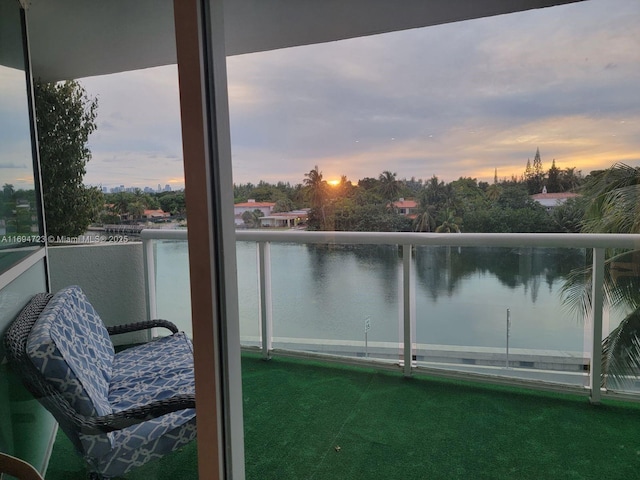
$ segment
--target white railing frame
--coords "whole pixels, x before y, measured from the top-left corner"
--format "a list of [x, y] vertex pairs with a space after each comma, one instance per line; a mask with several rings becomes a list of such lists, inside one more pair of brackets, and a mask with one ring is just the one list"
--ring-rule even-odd
[[[593, 315], [591, 319], [592, 341], [590, 356], [590, 383], [588, 388], [591, 403], [599, 403], [602, 395], [602, 340], [604, 293], [603, 294], [605, 248], [640, 249], [640, 235], [630, 234], [484, 234], [477, 233], [457, 234], [414, 233], [410, 232], [314, 232], [283, 230], [274, 231], [256, 230], [241, 230], [236, 232], [236, 241], [257, 242], [261, 330], [261, 350], [264, 358], [269, 359], [272, 349], [272, 316], [270, 243], [325, 244], [396, 245], [402, 246], [402, 291], [403, 359], [401, 363], [404, 376], [411, 376], [414, 369], [412, 327], [415, 322], [412, 305], [411, 266], [411, 249], [415, 246], [441, 246], [530, 247], [584, 248], [593, 250], [593, 264], [592, 287]], [[155, 314], [155, 276], [153, 250], [153, 240], [187, 240], [187, 230], [153, 230], [142, 230], [141, 235], [144, 245], [149, 307], [150, 314]]]

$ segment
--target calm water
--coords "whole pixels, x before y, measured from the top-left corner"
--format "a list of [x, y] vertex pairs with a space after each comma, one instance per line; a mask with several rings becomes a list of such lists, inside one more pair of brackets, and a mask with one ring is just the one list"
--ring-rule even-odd
[[[562, 306], [559, 290], [564, 282], [563, 275], [585, 263], [585, 250], [571, 249], [417, 247], [413, 257], [413, 280], [415, 287], [416, 339], [418, 343], [465, 346], [504, 347], [506, 340], [506, 310], [510, 310], [512, 324], [510, 342], [512, 348], [583, 351], [585, 338], [583, 325]], [[274, 337], [355, 340], [363, 340], [365, 317], [370, 320], [369, 341], [397, 342], [400, 338], [401, 258], [396, 246], [365, 246], [331, 247], [291, 244], [273, 244], [271, 248]], [[159, 241], [157, 246], [158, 315], [176, 322], [185, 330], [190, 331], [190, 317], [187, 242]], [[259, 336], [256, 247], [254, 243], [238, 242], [237, 247], [241, 333], [247, 342]]]

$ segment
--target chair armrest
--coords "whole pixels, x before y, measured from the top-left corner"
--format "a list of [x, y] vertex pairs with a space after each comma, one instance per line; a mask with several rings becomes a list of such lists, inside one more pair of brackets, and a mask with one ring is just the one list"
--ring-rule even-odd
[[149, 329], [152, 328], [161, 327], [169, 329], [173, 334], [178, 333], [179, 330], [175, 324], [167, 320], [155, 319], [156, 320], [151, 320], [127, 324], [107, 327], [108, 335], [113, 335], [120, 334]]
[[135, 407], [109, 415], [98, 417], [85, 417], [78, 414], [74, 415], [80, 431], [86, 434], [99, 434], [122, 429], [173, 412], [186, 409], [195, 408], [195, 394], [182, 394], [166, 399], [153, 402], [147, 405]]

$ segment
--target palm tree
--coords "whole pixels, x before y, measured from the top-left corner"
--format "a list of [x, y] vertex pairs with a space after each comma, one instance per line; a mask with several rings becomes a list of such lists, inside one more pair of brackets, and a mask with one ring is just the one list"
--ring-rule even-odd
[[398, 199], [401, 188], [401, 183], [396, 178], [397, 175], [394, 171], [393, 173], [387, 170], [382, 172], [379, 176], [379, 190], [384, 199], [391, 203]]
[[[603, 289], [605, 304], [611, 308], [623, 310], [627, 314], [617, 328], [613, 330], [603, 342], [603, 370], [607, 375], [603, 377], [603, 387], [609, 382], [615, 385], [624, 386], [640, 374], [640, 251], [612, 250], [607, 252]], [[609, 169], [592, 175], [583, 186], [582, 191], [587, 205], [582, 230], [583, 232], [600, 233], [640, 233], [640, 168], [628, 166], [624, 164], [616, 164]], [[577, 313], [587, 319], [591, 312], [592, 267], [587, 267], [570, 273], [562, 289], [564, 302]]]
[[493, 202], [497, 201], [501, 194], [501, 190], [500, 186], [496, 183], [490, 185], [489, 186], [486, 191], [486, 197], [492, 202]]
[[321, 228], [324, 229], [326, 224], [325, 206], [328, 196], [328, 189], [326, 181], [323, 180], [322, 172], [320, 172], [317, 165], [305, 175], [304, 184], [306, 186], [312, 209], [320, 212], [321, 224]]
[[458, 224], [461, 220], [454, 216], [454, 212], [447, 208], [444, 213], [443, 218], [445, 219], [442, 224], [435, 229], [435, 233], [461, 233], [461, 231]]
[[436, 222], [436, 209], [434, 205], [430, 203], [430, 199], [428, 193], [425, 188], [420, 196], [419, 203], [418, 213], [413, 222], [413, 230], [417, 232], [430, 232], [434, 231]]
[[583, 231], [594, 233], [640, 233], [640, 167], [631, 167], [625, 164], [619, 163], [606, 170], [592, 175], [584, 185], [583, 190], [589, 199], [587, 206]]

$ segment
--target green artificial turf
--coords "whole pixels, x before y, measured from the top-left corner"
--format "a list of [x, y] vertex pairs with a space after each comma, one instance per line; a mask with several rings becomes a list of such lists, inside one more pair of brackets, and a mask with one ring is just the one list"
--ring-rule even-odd
[[[323, 365], [319, 362], [279, 359], [264, 362], [257, 355], [245, 354], [243, 360], [246, 479], [363, 479], [623, 479], [640, 478], [640, 406], [613, 402], [594, 407], [584, 398], [418, 377], [407, 379], [398, 374], [360, 368]], [[196, 449], [194, 444], [131, 472], [127, 479], [196, 479]], [[47, 476], [51, 480], [71, 480], [84, 478], [84, 466], [71, 450], [69, 442], [59, 434]]]

